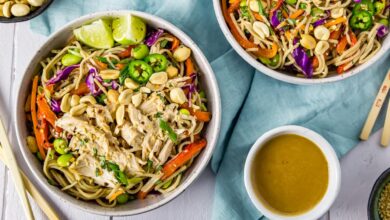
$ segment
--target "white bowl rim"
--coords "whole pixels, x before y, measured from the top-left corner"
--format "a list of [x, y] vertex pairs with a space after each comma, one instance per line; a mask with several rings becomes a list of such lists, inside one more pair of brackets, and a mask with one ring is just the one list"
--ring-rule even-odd
[[[251, 148], [247, 156], [244, 168], [244, 182], [247, 193], [255, 207], [265, 216], [270, 219], [279, 220], [307, 220], [318, 219], [326, 213], [334, 202], [340, 190], [341, 182], [341, 170], [338, 158], [332, 146], [319, 134], [305, 127], [293, 125], [287, 125], [285, 126], [277, 127], [265, 133], [257, 139]], [[291, 216], [283, 215], [279, 213], [276, 213], [268, 208], [256, 198], [254, 188], [250, 179], [250, 171], [256, 154], [264, 145], [269, 140], [282, 134], [295, 134], [306, 138], [310, 140], [318, 146], [324, 155], [328, 163], [328, 187], [322, 199], [309, 211], [298, 215]]]
[[221, 102], [218, 84], [214, 73], [206, 57], [194, 41], [185, 33], [181, 29], [164, 19], [160, 17], [144, 12], [133, 10], [111, 10], [87, 14], [71, 21], [64, 25], [59, 29], [54, 32], [46, 39], [44, 44], [40, 48], [48, 46], [52, 39], [59, 35], [64, 31], [70, 29], [74, 25], [81, 22], [84, 23], [96, 19], [109, 16], [114, 17], [123, 14], [129, 13], [142, 18], [152, 20], [155, 25], [166, 26], [169, 32], [176, 32], [175, 36], [188, 42], [186, 45], [191, 48], [194, 54], [199, 58], [201, 65], [202, 73], [207, 74], [210, 80], [209, 82], [210, 86], [209, 90], [214, 99], [213, 104], [214, 111], [213, 114], [214, 125], [210, 130], [212, 138], [207, 140], [208, 144], [207, 148], [202, 151], [205, 155], [203, 159], [199, 163], [199, 167], [191, 172], [194, 174], [189, 175], [186, 181], [181, 183], [174, 191], [169, 193], [164, 199], [151, 205], [138, 209], [126, 211], [110, 210], [110, 208], [106, 208], [96, 205], [96, 208], [90, 208], [85, 205], [86, 201], [69, 198], [63, 197], [64, 193], [58, 189], [53, 190], [45, 179], [41, 179], [38, 174], [41, 170], [37, 168], [29, 158], [27, 154], [31, 154], [27, 147], [23, 147], [24, 143], [21, 132], [21, 128], [18, 122], [22, 120], [21, 116], [18, 112], [19, 108], [18, 101], [21, 96], [21, 85], [26, 79], [27, 69], [33, 64], [31, 63], [40, 53], [40, 49], [36, 52], [25, 70], [17, 88], [17, 95], [18, 99], [14, 100], [14, 110], [16, 113], [15, 121], [13, 122], [19, 148], [21, 151], [24, 159], [33, 175], [46, 192], [54, 195], [63, 202], [87, 212], [100, 215], [119, 216], [127, 216], [141, 214], [153, 210], [166, 204], [174, 199], [179, 195], [186, 190], [188, 186], [196, 180], [207, 166], [211, 158], [216, 146], [220, 131], [221, 121]]
[[355, 67], [349, 70], [344, 73], [339, 75], [335, 75], [328, 77], [315, 79], [301, 78], [292, 75], [288, 75], [269, 68], [258, 61], [251, 56], [240, 46], [231, 33], [227, 25], [223, 16], [220, 1], [222, 0], [213, 0], [213, 5], [215, 14], [220, 27], [225, 37], [236, 52], [248, 63], [258, 71], [278, 80], [293, 84], [304, 85], [320, 84], [334, 82], [342, 80], [358, 74], [358, 73], [362, 72], [378, 60], [389, 50], [390, 46], [390, 34], [385, 38], [386, 40], [378, 52], [366, 62]]

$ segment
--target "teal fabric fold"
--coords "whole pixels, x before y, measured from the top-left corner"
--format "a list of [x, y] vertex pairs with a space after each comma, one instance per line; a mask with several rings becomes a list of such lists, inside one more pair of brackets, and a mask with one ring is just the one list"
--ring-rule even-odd
[[[258, 219], [262, 216], [251, 203], [244, 187], [243, 178], [243, 170], [245, 159], [250, 148], [257, 138], [270, 129], [283, 125], [293, 124], [303, 126], [314, 130], [324, 136], [332, 145], [340, 157], [354, 147], [358, 142], [359, 133], [381, 82], [390, 65], [390, 58], [388, 53], [362, 73], [343, 81], [324, 85], [302, 86], [289, 84], [275, 80], [255, 70], [242, 59], [238, 55], [230, 46], [220, 30], [214, 14], [212, 1], [208, 0], [193, 1], [189, 0], [157, 0], [139, 1], [117, 0], [113, 1], [101, 0], [88, 1], [74, 0], [56, 0], [44, 13], [30, 22], [31, 29], [38, 33], [48, 35], [71, 20], [92, 12], [111, 10], [138, 10], [157, 15], [173, 23], [189, 35], [200, 47], [211, 64], [216, 76], [220, 88], [222, 103], [222, 117], [221, 134], [211, 164], [212, 168], [217, 175], [213, 211], [213, 219]], [[378, 122], [374, 130], [383, 124], [383, 113]]]

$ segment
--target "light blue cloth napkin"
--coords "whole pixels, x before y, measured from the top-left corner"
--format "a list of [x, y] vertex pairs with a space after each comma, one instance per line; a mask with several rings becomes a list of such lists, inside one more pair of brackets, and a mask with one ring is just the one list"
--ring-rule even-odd
[[[235, 53], [225, 39], [218, 26], [213, 10], [212, 1], [208, 0], [147, 0], [140, 0], [136, 1], [120, 0], [111, 1], [103, 0], [86, 1], [76, 0], [56, 0], [45, 13], [31, 21], [31, 30], [47, 35], [56, 30], [67, 22], [87, 13], [112, 9], [127, 9], [143, 11], [160, 16], [176, 25], [189, 35], [201, 48], [211, 64], [216, 75], [221, 92], [222, 104], [222, 128], [218, 144], [212, 162], [212, 168], [217, 174], [217, 180], [214, 198], [213, 219], [257, 219], [262, 216], [251, 203], [244, 189], [243, 176], [243, 168], [246, 156], [251, 146], [259, 136], [268, 130], [278, 126], [290, 124], [301, 125], [314, 130], [323, 135], [332, 145], [340, 157], [358, 144], [358, 136], [380, 84], [387, 70], [390, 66], [390, 58], [388, 54], [365, 72], [344, 81], [325, 85], [307, 86], [298, 86], [281, 82], [257, 72]], [[377, 124], [382, 126], [383, 120], [381, 116]]]

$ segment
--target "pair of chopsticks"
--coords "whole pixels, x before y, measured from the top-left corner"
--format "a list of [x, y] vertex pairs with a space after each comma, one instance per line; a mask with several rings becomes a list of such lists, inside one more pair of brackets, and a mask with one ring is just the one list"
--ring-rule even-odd
[[26, 195], [26, 190], [37, 203], [42, 210], [47, 216], [51, 220], [59, 220], [58, 216], [54, 210], [47, 202], [43, 197], [38, 190], [23, 172], [24, 171], [19, 170], [18, 166], [6, 133], [2, 120], [0, 118], [0, 143], [1, 141], [0, 150], [0, 159], [8, 168], [11, 172], [16, 186], [17, 191], [22, 201], [25, 210], [26, 216], [29, 220], [33, 220], [34, 218], [31, 208], [30, 204]]
[[[376, 120], [383, 105], [390, 88], [390, 70], [389, 70], [386, 75], [384, 79], [376, 97], [372, 105], [372, 106], [365, 123], [360, 136], [360, 139], [364, 140], [368, 139]], [[381, 145], [384, 146], [388, 146], [388, 145], [390, 141], [390, 102], [388, 103], [384, 127], [382, 134], [381, 141]]]

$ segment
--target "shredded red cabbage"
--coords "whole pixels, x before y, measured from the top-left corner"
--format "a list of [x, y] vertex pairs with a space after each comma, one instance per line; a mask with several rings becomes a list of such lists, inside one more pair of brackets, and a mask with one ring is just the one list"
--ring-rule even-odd
[[197, 77], [197, 73], [192, 73], [190, 76], [191, 79], [191, 83], [183, 86], [182, 89], [188, 88], [188, 92], [187, 97], [189, 101], [189, 107], [191, 107], [191, 104], [192, 94], [197, 91], [197, 89], [194, 83], [194, 82]]
[[58, 82], [67, 78], [74, 69], [79, 67], [79, 64], [75, 64], [77, 65], [72, 65], [64, 68], [64, 69], [57, 72], [55, 76], [54, 76], [46, 82], [46, 85], [54, 84]]
[[119, 83], [115, 80], [112, 81], [108, 83], [107, 83], [103, 81], [102, 85], [105, 87], [110, 87], [115, 90], [117, 90], [119, 87]]
[[307, 78], [311, 78], [313, 73], [313, 68], [312, 63], [309, 57], [306, 53], [302, 47], [298, 46], [293, 52], [292, 54], [297, 64], [301, 69]]
[[354, 0], [355, 3], [361, 3], [361, 0]]
[[386, 25], [382, 25], [378, 28], [377, 32], [377, 36], [380, 38], [384, 38], [383, 37], [388, 34], [389, 30], [388, 27], [384, 26]]
[[61, 101], [59, 100], [51, 99], [50, 105], [52, 110], [54, 111], [52, 112], [59, 113], [61, 112], [60, 104], [61, 106]]
[[276, 28], [280, 23], [278, 16], [278, 11], [274, 11], [276, 12], [273, 12], [270, 22], [273, 27]]
[[157, 31], [151, 33], [147, 39], [145, 40], [145, 44], [150, 47], [151, 46], [153, 45], [164, 32], [164, 30], [162, 29], [157, 29]]
[[88, 87], [90, 91], [93, 96], [97, 96], [101, 94], [102, 92], [99, 87], [95, 84], [94, 79], [102, 83], [103, 82], [102, 78], [98, 75], [97, 70], [93, 67], [92, 66], [89, 70], [89, 74], [87, 75], [86, 80], [87, 87]]
[[313, 25], [315, 27], [319, 26], [325, 23], [327, 18], [327, 17], [323, 18], [322, 18], [314, 22]]
[[327, 22], [325, 21], [329, 18], [330, 14], [330, 11], [328, 10], [324, 11], [326, 12], [326, 16], [314, 22], [313, 25], [315, 27], [322, 25], [325, 23]]

